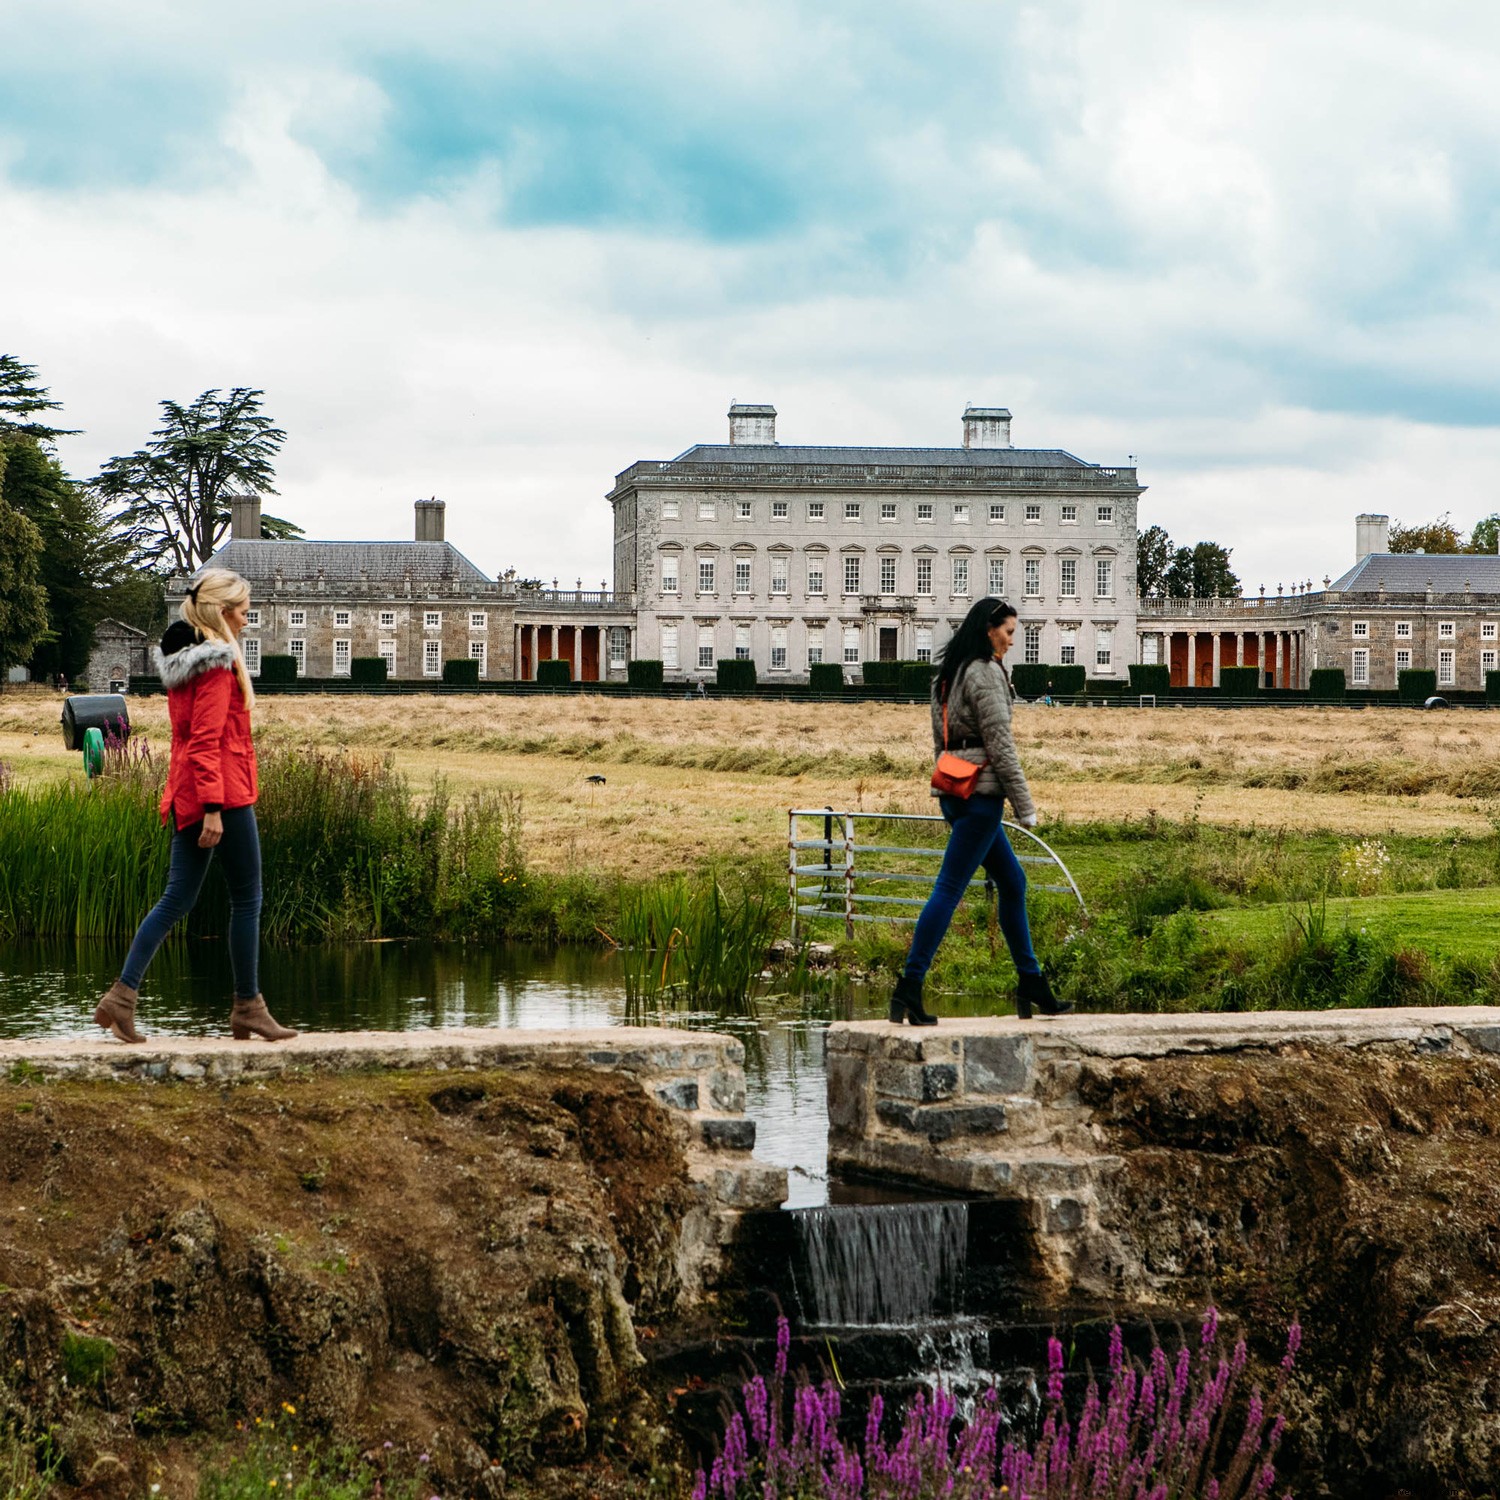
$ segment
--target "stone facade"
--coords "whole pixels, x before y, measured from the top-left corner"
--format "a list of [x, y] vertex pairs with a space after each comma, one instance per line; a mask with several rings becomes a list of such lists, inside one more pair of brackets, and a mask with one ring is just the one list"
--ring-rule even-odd
[[86, 680], [89, 690], [96, 693], [127, 692], [132, 679], [153, 670], [148, 660], [150, 643], [143, 631], [117, 620], [104, 619], [95, 627], [93, 646], [86, 669]]
[[[246, 495], [233, 502], [231, 537], [209, 562], [242, 574], [252, 585], [251, 618], [242, 639], [248, 668], [256, 676], [266, 655], [291, 655], [299, 659], [301, 675], [317, 679], [348, 677], [353, 658], [384, 657], [389, 680], [440, 682], [446, 660], [476, 658], [481, 680], [531, 680], [538, 657], [559, 656], [570, 660], [574, 680], [624, 680], [632, 645], [633, 601], [599, 591], [530, 588], [489, 578], [444, 537], [444, 503], [435, 499], [415, 502], [415, 538], [408, 542], [273, 541], [260, 537], [260, 498]], [[187, 580], [178, 579], [167, 594], [173, 612], [184, 595]]]
[[1022, 628], [1014, 661], [1077, 662], [1093, 677], [1122, 677], [1134, 646], [1138, 485], [1134, 468], [1102, 468], [1059, 450], [1019, 450], [1010, 445], [1010, 412], [998, 407], [966, 411], [962, 448], [798, 447], [776, 443], [774, 407], [738, 405], [730, 409], [730, 443], [695, 446], [674, 461], [640, 461], [620, 474], [609, 497], [614, 511], [615, 592], [638, 597], [638, 654], [663, 660], [670, 678], [690, 681], [712, 676], [719, 658], [751, 658], [762, 680], [804, 681], [813, 662], [838, 662], [855, 675], [863, 660], [931, 660], [976, 599], [994, 593], [1018, 606]]
[[1182, 600], [1142, 599], [1138, 619], [1140, 661], [1170, 663], [1174, 686], [1216, 686], [1223, 666], [1260, 666], [1265, 686], [1305, 688], [1314, 669], [1342, 667], [1348, 688], [1387, 690], [1397, 688], [1399, 671], [1410, 668], [1435, 670], [1439, 690], [1483, 691], [1487, 672], [1500, 670], [1500, 557], [1475, 554], [1436, 555], [1388, 553], [1389, 518], [1369, 514], [1356, 517], [1356, 563], [1337, 581], [1326, 577], [1322, 591], [1304, 585], [1273, 598]]

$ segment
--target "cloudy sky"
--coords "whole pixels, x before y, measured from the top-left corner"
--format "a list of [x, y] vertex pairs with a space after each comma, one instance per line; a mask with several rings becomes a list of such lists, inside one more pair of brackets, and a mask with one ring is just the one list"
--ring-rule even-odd
[[1139, 457], [1145, 523], [1230, 545], [1247, 587], [1340, 572], [1352, 559], [1354, 513], [1378, 509], [1410, 521], [1448, 511], [1464, 526], [1500, 505], [1500, 7], [1465, 3], [1094, 0], [757, 1], [275, 0], [233, 8], [213, 0], [0, 0], [0, 348], [36, 365], [81, 434], [61, 449], [77, 476], [146, 440], [164, 396], [186, 401], [208, 386], [256, 385], [288, 434], [275, 509], [322, 537], [409, 536], [413, 498], [434, 494], [449, 502], [448, 534], [483, 567], [596, 583], [608, 572], [611, 477], [630, 463], [724, 438], [730, 400], [773, 401], [783, 442], [957, 444], [965, 403], [1009, 405], [1018, 446], [1061, 447], [1103, 464]]

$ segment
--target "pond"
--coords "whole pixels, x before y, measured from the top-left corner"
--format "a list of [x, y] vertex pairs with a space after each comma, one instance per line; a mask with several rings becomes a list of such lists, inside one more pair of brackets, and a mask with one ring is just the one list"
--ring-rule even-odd
[[[540, 950], [514, 945], [487, 947], [400, 942], [377, 942], [313, 948], [263, 950], [261, 984], [276, 1017], [289, 1025], [309, 1031], [408, 1030], [454, 1027], [562, 1028], [628, 1024], [620, 962], [611, 954], [582, 949]], [[754, 1019], [668, 1009], [648, 1017], [653, 1023], [716, 1030], [738, 1036], [746, 1049], [747, 1112], [757, 1123], [757, 1156], [789, 1168], [789, 1207], [814, 1206], [828, 1201], [823, 1031], [831, 1018], [873, 1018], [884, 1013], [884, 990], [865, 992], [851, 986], [836, 1006], [775, 997], [761, 1001]], [[114, 942], [14, 941], [0, 944], [0, 1038], [100, 1037], [91, 1016], [97, 997], [116, 975], [124, 947]], [[142, 994], [138, 1025], [150, 1036], [225, 1034], [232, 987], [226, 949], [218, 942], [178, 942], [158, 953]]]

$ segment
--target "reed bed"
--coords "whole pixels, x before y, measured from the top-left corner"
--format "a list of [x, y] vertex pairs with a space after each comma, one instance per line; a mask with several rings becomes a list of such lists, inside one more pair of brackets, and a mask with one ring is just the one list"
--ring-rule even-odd
[[628, 1011], [634, 1019], [655, 1006], [691, 1004], [726, 1014], [752, 1014], [770, 946], [786, 922], [785, 898], [778, 886], [743, 878], [728, 886], [712, 872], [702, 878], [672, 877], [621, 890], [617, 915], [609, 931], [600, 931], [621, 953]]
[[[500, 793], [476, 793], [456, 804], [439, 781], [419, 800], [388, 758], [271, 747], [261, 757], [261, 796], [256, 809], [268, 878], [261, 926], [268, 941], [285, 943], [386, 936], [477, 937], [506, 933], [525, 912], [528, 884], [521, 846], [519, 799]], [[94, 781], [0, 782], [0, 933], [127, 938], [164, 889], [171, 842], [156, 813], [165, 771], [144, 740], [109, 747], [106, 773]], [[208, 887], [186, 929], [198, 937], [223, 932], [228, 898], [212, 867]]]

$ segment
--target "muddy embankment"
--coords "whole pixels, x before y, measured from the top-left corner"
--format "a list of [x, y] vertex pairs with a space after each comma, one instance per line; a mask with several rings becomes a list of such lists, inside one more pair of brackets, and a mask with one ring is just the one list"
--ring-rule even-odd
[[15, 1063], [0, 1086], [0, 1429], [51, 1435], [49, 1451], [62, 1454], [59, 1494], [193, 1496], [204, 1455], [295, 1406], [298, 1429], [414, 1466], [441, 1495], [642, 1493], [674, 1463], [671, 1438], [635, 1382], [639, 1330], [674, 1314], [684, 1299], [683, 1228], [702, 1201], [688, 1169], [689, 1125], [630, 1078], [584, 1069], [314, 1073], [220, 1082], [70, 1081]]

